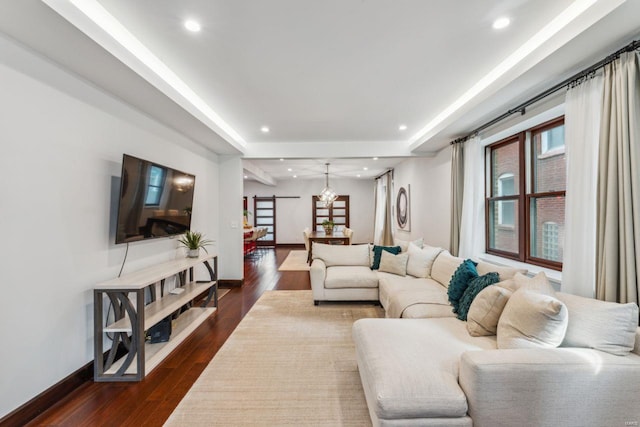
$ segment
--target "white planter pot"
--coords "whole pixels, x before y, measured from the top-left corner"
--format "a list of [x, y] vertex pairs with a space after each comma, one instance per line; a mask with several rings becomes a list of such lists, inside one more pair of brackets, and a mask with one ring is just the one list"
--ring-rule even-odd
[[198, 258], [200, 253], [200, 249], [189, 249], [187, 255], [187, 257], [194, 258]]

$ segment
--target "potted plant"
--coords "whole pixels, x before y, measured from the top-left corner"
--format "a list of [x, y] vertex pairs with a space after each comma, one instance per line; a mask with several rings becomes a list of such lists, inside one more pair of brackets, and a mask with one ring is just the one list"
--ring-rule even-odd
[[201, 248], [205, 250], [208, 254], [206, 247], [207, 246], [213, 243], [213, 240], [205, 239], [203, 233], [189, 230], [182, 237], [179, 241], [180, 244], [185, 247], [188, 251], [187, 256], [191, 258], [195, 258], [199, 257], [199, 253]]
[[325, 219], [321, 224], [324, 229], [326, 234], [328, 235], [332, 234], [334, 226], [335, 225], [333, 221], [328, 219]]

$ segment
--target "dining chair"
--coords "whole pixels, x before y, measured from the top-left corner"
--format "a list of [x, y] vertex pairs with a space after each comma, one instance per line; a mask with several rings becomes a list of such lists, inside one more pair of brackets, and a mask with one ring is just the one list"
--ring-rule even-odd
[[353, 230], [349, 228], [345, 227], [343, 230], [343, 234], [347, 237], [348, 237], [348, 244], [351, 245], [352, 243]]

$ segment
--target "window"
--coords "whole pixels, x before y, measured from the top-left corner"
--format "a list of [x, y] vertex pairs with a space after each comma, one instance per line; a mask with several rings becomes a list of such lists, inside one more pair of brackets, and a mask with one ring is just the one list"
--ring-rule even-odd
[[147, 188], [147, 192], [145, 200], [145, 206], [159, 206], [164, 186], [165, 176], [166, 172], [164, 168], [157, 166], [152, 165], [150, 168], [148, 185]]
[[[498, 201], [498, 225], [505, 227], [513, 227], [515, 224], [515, 202], [510, 200], [506, 200], [502, 201]], [[508, 196], [516, 194], [515, 191], [515, 178], [513, 173], [503, 173], [498, 179], [498, 189], [497, 196]]]
[[325, 220], [329, 220], [333, 221], [337, 229], [349, 228], [349, 195], [339, 195], [332, 205], [328, 207], [324, 206], [318, 199], [317, 196], [312, 196], [312, 218], [313, 230], [318, 231], [323, 231], [322, 222]]
[[486, 208], [487, 252], [517, 260], [560, 270], [562, 266], [562, 239], [563, 235], [566, 180], [566, 161], [564, 151], [564, 118], [559, 118], [513, 136], [487, 147], [487, 189]]

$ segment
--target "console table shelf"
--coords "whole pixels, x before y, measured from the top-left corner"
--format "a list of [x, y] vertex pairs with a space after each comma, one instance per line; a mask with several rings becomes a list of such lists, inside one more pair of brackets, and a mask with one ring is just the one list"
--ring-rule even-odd
[[[217, 310], [217, 255], [204, 255], [198, 258], [189, 258], [170, 261], [99, 284], [94, 290], [94, 381], [139, 381], [153, 369], [203, 322]], [[146, 342], [146, 331], [164, 320], [171, 321], [172, 331], [170, 339], [165, 342], [154, 343]], [[115, 321], [103, 327], [103, 301], [105, 297], [109, 299], [115, 314]], [[180, 294], [165, 293], [164, 286], [166, 279], [177, 275], [179, 287], [183, 289]], [[195, 281], [193, 275], [193, 267], [203, 263], [210, 275], [210, 281]], [[113, 333], [112, 345], [104, 359], [103, 355], [103, 342], [105, 333]], [[208, 290], [208, 296], [202, 307], [192, 307], [193, 300]], [[158, 283], [160, 287], [160, 295], [157, 299]], [[145, 306], [145, 294], [150, 300]], [[208, 306], [213, 299], [213, 308]], [[121, 355], [123, 346], [126, 351]]]

